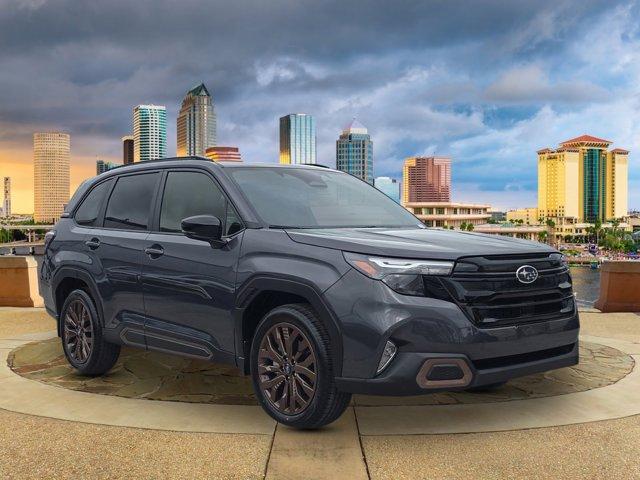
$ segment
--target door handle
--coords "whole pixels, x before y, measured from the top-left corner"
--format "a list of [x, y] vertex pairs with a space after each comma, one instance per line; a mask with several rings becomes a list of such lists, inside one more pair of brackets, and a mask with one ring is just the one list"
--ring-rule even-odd
[[97, 238], [95, 237], [85, 242], [85, 245], [89, 247], [89, 248], [93, 250], [97, 249], [100, 245], [100, 240]]
[[144, 251], [149, 257], [153, 258], [157, 258], [163, 255], [164, 253], [164, 249], [159, 245], [155, 244], [153, 245], [145, 248]]

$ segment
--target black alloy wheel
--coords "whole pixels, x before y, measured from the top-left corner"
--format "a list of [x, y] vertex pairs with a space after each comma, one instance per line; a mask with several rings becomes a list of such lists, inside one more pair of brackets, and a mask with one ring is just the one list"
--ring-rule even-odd
[[90, 376], [101, 375], [108, 372], [115, 364], [119, 356], [121, 346], [105, 341], [99, 315], [91, 295], [86, 291], [78, 289], [73, 291], [67, 296], [60, 313], [60, 334], [65, 355], [70, 365], [76, 369], [79, 374]]
[[65, 350], [74, 361], [80, 364], [86, 363], [90, 356], [93, 349], [94, 331], [90, 316], [89, 310], [79, 298], [71, 302], [68, 307], [64, 318], [63, 331], [63, 341], [65, 344]]

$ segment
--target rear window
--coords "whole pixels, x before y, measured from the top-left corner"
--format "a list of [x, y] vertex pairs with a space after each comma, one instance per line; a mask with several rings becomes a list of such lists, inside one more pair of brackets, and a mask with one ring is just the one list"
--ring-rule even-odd
[[99, 216], [104, 199], [110, 188], [113, 181], [109, 180], [101, 183], [92, 189], [82, 202], [75, 215], [75, 221], [79, 224], [85, 226], [99, 226]]
[[117, 181], [109, 200], [105, 214], [104, 227], [129, 230], [147, 230], [149, 226], [150, 213], [153, 199], [160, 173], [150, 173], [120, 177]]

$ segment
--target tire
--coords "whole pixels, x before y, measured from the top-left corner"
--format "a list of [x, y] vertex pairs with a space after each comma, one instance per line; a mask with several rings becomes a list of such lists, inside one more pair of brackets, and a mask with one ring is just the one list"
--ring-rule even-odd
[[508, 382], [499, 382], [482, 386], [481, 386], [469, 388], [465, 390], [466, 392], [475, 393], [487, 393], [492, 392], [498, 389], [506, 384]]
[[69, 363], [76, 369], [79, 374], [87, 376], [97, 376], [105, 374], [115, 365], [120, 353], [120, 345], [109, 343], [103, 339], [102, 328], [94, 302], [87, 292], [78, 289], [71, 292], [66, 299], [63, 305], [60, 318], [61, 326], [61, 339], [64, 352]]
[[261, 405], [268, 414], [278, 422], [291, 427], [302, 429], [315, 429], [329, 424], [338, 419], [348, 406], [352, 394], [338, 391], [335, 382], [335, 375], [330, 352], [330, 341], [326, 329], [311, 307], [305, 304], [290, 304], [274, 308], [260, 321], [253, 338], [250, 357], [251, 373], [255, 393]]

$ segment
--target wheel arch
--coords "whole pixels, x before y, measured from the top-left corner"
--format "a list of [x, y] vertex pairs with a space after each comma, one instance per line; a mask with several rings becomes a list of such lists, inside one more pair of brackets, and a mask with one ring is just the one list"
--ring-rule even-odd
[[101, 323], [103, 318], [102, 303], [98, 293], [97, 286], [89, 273], [79, 268], [69, 267], [63, 267], [57, 271], [53, 279], [52, 284], [53, 297], [55, 304], [57, 323], [57, 335], [61, 336], [61, 310], [66, 298], [71, 291], [78, 288], [87, 291], [93, 300]]
[[342, 373], [342, 331], [335, 315], [318, 290], [311, 284], [301, 279], [265, 276], [256, 276], [249, 280], [240, 288], [237, 298], [235, 314], [236, 362], [238, 366], [245, 374], [249, 374], [249, 353], [254, 332], [259, 322], [265, 313], [278, 306], [291, 303], [306, 303], [311, 306], [325, 326], [330, 337], [332, 360], [337, 377]]

